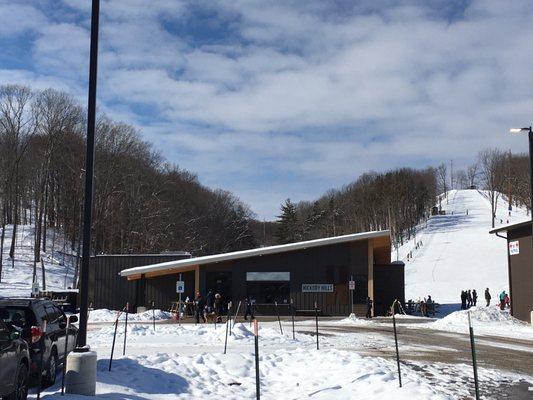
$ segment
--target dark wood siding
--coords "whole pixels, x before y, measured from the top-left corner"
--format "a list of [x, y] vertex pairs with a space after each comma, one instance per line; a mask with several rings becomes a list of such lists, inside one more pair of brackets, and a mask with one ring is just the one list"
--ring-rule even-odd
[[399, 300], [403, 305], [405, 302], [404, 265], [403, 263], [395, 263], [388, 265], [374, 265], [374, 311], [375, 315], [386, 315], [395, 299]]
[[[351, 308], [347, 280], [350, 275], [360, 275], [367, 278], [368, 261], [367, 256], [368, 241], [359, 241], [350, 243], [343, 243], [275, 254], [251, 257], [222, 263], [205, 265], [201, 267], [200, 278], [202, 294], [206, 293], [210, 288], [205, 287], [205, 275], [211, 271], [220, 271], [224, 270], [232, 272], [232, 299], [237, 302], [246, 298], [246, 272], [290, 272], [291, 276], [290, 291], [290, 298], [286, 299], [288, 303], [292, 297], [298, 310], [313, 310], [315, 300], [324, 315], [338, 315], [350, 313]], [[325, 284], [330, 283], [334, 284], [334, 293], [302, 293], [302, 284], [312, 284], [314, 283]]]
[[[121, 270], [134, 267], [176, 260], [190, 257], [190, 255], [184, 254], [165, 254], [163, 255], [99, 255], [95, 257], [91, 257], [90, 263], [89, 282], [89, 301], [95, 309], [99, 308], [120, 309], [124, 307], [126, 302], [130, 302], [130, 309], [135, 310], [137, 306], [148, 306], [153, 297], [148, 296], [152, 293], [144, 291], [153, 286], [146, 284], [140, 280], [130, 281], [123, 277], [119, 276]], [[175, 295], [175, 280], [172, 280], [173, 289]], [[164, 303], [157, 303], [161, 306]], [[168, 303], [165, 308], [169, 307]], [[170, 281], [168, 277], [165, 278]]]
[[509, 241], [519, 240], [519, 254], [508, 256], [510, 267], [510, 292], [513, 316], [521, 320], [526, 321], [531, 323], [531, 313], [533, 310], [533, 252], [531, 232], [531, 226], [509, 231], [508, 236]]

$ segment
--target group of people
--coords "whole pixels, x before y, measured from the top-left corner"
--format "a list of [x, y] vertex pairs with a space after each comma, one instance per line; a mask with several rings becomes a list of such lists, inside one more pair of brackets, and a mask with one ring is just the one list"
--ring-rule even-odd
[[[222, 296], [220, 293], [215, 293], [210, 290], [205, 298], [197, 291], [193, 304], [194, 316], [196, 320], [196, 323], [200, 323], [200, 320], [207, 323], [207, 316], [214, 314], [216, 323], [222, 322], [223, 309]], [[244, 319], [247, 320], [249, 315], [254, 320], [254, 300], [249, 296], [245, 298], [244, 304], [245, 310], [244, 315]]]
[[432, 298], [430, 294], [426, 297], [415, 302], [413, 300], [409, 299], [407, 303], [407, 314], [415, 314], [418, 310], [421, 315], [427, 317], [435, 315], [436, 311], [436, 303]]
[[193, 304], [196, 323], [199, 323], [201, 318], [204, 323], [207, 321], [207, 315], [215, 313], [216, 322], [221, 322], [222, 318], [222, 297], [220, 293], [214, 293], [210, 289], [208, 293], [204, 299], [200, 292], [197, 292], [196, 297]]
[[[461, 309], [465, 310], [473, 306], [477, 306], [477, 300], [478, 296], [476, 290], [475, 289], [471, 290], [463, 290], [461, 293]], [[508, 295], [504, 289], [499, 296], [499, 306], [502, 311], [507, 307], [510, 308], [510, 299]], [[490, 293], [489, 288], [486, 288], [484, 295], [486, 302], [486, 307], [489, 307], [491, 302], [492, 297]]]
[[[472, 290], [468, 289], [469, 290], [465, 290], [461, 291], [461, 310], [464, 310], [468, 309], [473, 306], [476, 306], [477, 304], [478, 295], [475, 289]], [[486, 293], [488, 292], [488, 288], [487, 287]]]

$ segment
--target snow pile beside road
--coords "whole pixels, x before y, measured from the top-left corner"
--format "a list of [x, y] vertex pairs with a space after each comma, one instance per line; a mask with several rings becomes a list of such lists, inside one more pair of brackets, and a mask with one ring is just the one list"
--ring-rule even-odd
[[[402, 371], [403, 388], [398, 387], [395, 362], [379, 358], [364, 358], [352, 352], [335, 350], [321, 351], [305, 349], [277, 350], [271, 354], [260, 354], [261, 396], [268, 399], [298, 399], [310, 397], [317, 399], [351, 398], [397, 400], [425, 399], [438, 400], [449, 398], [441, 395], [418, 375], [410, 370]], [[159, 353], [149, 356], [143, 355], [114, 359], [112, 372], [108, 372], [108, 359], [98, 360], [97, 381], [98, 397], [104, 399], [131, 398], [140, 399], [209, 399], [213, 398], [236, 399], [255, 399], [255, 378], [254, 355], [250, 350], [225, 354], [215, 353], [184, 356], [176, 353]], [[80, 397], [66, 394], [63, 398], [58, 392], [59, 383], [44, 393], [44, 398], [74, 400]]]
[[[181, 343], [186, 347], [210, 346], [221, 349], [226, 339], [226, 324], [202, 324], [198, 325], [188, 324], [179, 325], [175, 324], [158, 325], [154, 331], [152, 324], [139, 324], [133, 323], [128, 325], [128, 343], [137, 346], [141, 346], [146, 349], [163, 348]], [[269, 346], [293, 346], [314, 341], [312, 337], [308, 335], [299, 334], [292, 340], [292, 333], [287, 325], [283, 335], [274, 325], [260, 324], [259, 331], [261, 345]], [[247, 324], [238, 323], [233, 328], [227, 338], [228, 344], [253, 345], [254, 337], [252, 330]], [[108, 347], [112, 341], [112, 337], [114, 333], [114, 326], [110, 325], [88, 333], [88, 341], [92, 347], [99, 348]], [[117, 341], [122, 342], [124, 334], [124, 324], [120, 324], [117, 330]]]
[[344, 325], [367, 325], [371, 323], [371, 320], [360, 318], [358, 318], [355, 314], [351, 313], [349, 317], [343, 319], [336, 322], [337, 324]]
[[[89, 323], [98, 322], [114, 322], [117, 317], [117, 311], [106, 309], [98, 309], [89, 312]], [[140, 314], [128, 313], [128, 321], [137, 322], [150, 322], [154, 319], [154, 314], [152, 310], [148, 310]], [[171, 318], [171, 313], [169, 312], [157, 309], [155, 311], [155, 320], [167, 320]], [[119, 320], [121, 321], [125, 320], [125, 313], [121, 313]]]
[[501, 311], [497, 306], [489, 307], [481, 307], [473, 307], [468, 310], [463, 310], [454, 312], [443, 318], [427, 325], [429, 328], [457, 332], [468, 332], [468, 317], [469, 313], [476, 334], [501, 336], [516, 336], [520, 337], [533, 338], [533, 329], [530, 325], [511, 316], [508, 311]]

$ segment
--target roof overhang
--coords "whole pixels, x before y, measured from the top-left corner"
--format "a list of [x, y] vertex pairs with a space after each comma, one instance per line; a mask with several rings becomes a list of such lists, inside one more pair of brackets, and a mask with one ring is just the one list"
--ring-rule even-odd
[[512, 224], [505, 225], [489, 231], [490, 234], [496, 234], [500, 232], [512, 230], [528, 226], [532, 224], [531, 220], [521, 222]]
[[202, 265], [266, 255], [275, 254], [292, 251], [335, 244], [345, 243], [373, 239], [381, 239], [390, 243], [390, 230], [382, 230], [352, 234], [293, 243], [253, 249], [228, 253], [219, 254], [166, 262], [121, 270], [120, 275], [132, 279], [138, 279], [145, 274], [155, 276], [169, 274], [176, 272], [182, 272], [196, 268]]

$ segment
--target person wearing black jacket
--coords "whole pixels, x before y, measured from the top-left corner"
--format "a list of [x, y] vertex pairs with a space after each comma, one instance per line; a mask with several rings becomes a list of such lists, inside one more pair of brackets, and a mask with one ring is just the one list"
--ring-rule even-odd
[[205, 302], [203, 298], [200, 293], [197, 293], [196, 298], [194, 302], [194, 306], [195, 312], [196, 323], [200, 323], [200, 316], [205, 324], [206, 320], [204, 313]]
[[466, 305], [467, 299], [467, 295], [466, 291], [461, 291], [461, 309], [464, 310], [467, 308]]
[[245, 311], [244, 318], [246, 321], [249, 314], [252, 320], [255, 318], [254, 315], [252, 301], [250, 297], [248, 295], [245, 299]]
[[372, 318], [372, 311], [373, 303], [372, 299], [368, 296], [366, 301], [367, 309], [366, 318]]
[[472, 305], [475, 307], [477, 304], [477, 298], [478, 296], [476, 291], [475, 288], [472, 292]]
[[491, 296], [489, 290], [489, 288], [486, 288], [485, 293], [486, 307], [489, 307], [490, 306]]

